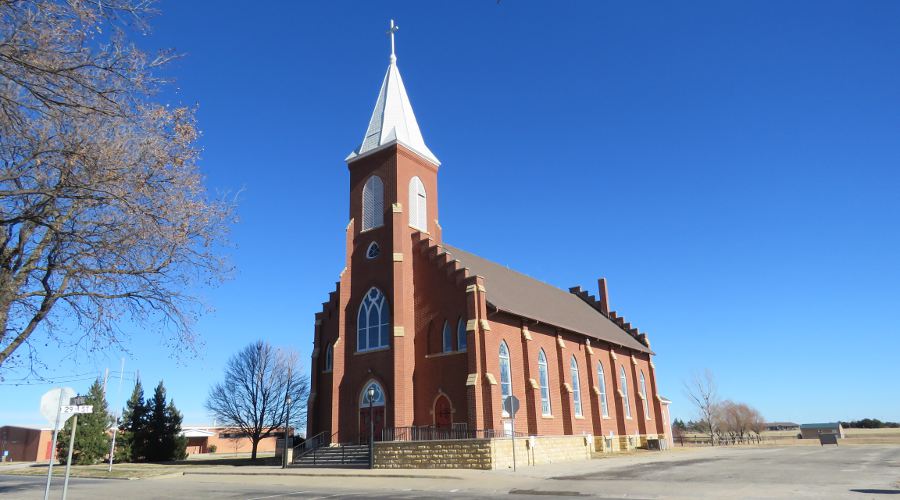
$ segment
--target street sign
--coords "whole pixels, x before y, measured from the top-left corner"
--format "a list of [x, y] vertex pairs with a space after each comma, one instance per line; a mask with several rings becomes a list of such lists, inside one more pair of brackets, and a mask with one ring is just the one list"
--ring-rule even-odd
[[64, 405], [62, 408], [62, 412], [65, 414], [86, 414], [92, 413], [92, 405]]
[[[76, 397], [76, 392], [72, 388], [65, 387], [52, 389], [44, 394], [41, 399], [40, 408], [40, 412], [47, 420], [53, 430], [59, 430], [62, 426], [74, 413], [61, 411], [61, 406], [65, 406], [69, 405], [71, 398]], [[56, 417], [59, 416], [58, 422]]]
[[519, 409], [520, 405], [519, 400], [514, 396], [509, 396], [503, 403], [503, 408], [510, 416], [514, 417]]

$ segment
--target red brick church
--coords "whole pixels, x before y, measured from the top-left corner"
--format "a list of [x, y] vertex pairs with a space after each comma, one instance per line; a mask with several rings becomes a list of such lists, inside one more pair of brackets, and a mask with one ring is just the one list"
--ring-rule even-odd
[[[503, 403], [512, 395], [520, 401], [514, 430], [527, 435], [571, 435], [618, 436], [624, 446], [634, 446], [647, 437], [668, 435], [667, 400], [660, 397], [648, 337], [610, 309], [605, 280], [599, 279], [599, 299], [576, 287], [567, 292], [445, 243], [439, 221], [438, 178], [440, 162], [424, 142], [391, 49], [390, 61], [362, 144], [345, 159], [350, 173], [348, 224], [346, 228], [346, 264], [322, 311], [316, 314], [307, 435], [330, 434], [333, 442], [349, 443], [367, 439], [370, 418], [374, 419], [375, 439], [391, 439], [424, 430], [455, 436], [485, 437], [506, 435], [513, 427]], [[369, 388], [374, 388], [370, 411]]]

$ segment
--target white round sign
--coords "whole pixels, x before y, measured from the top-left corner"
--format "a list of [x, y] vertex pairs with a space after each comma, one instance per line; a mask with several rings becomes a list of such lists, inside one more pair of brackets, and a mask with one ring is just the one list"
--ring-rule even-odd
[[[50, 425], [55, 430], [61, 428], [68, 418], [76, 413], [71, 412], [60, 411], [63, 406], [68, 406], [71, 399], [78, 394], [71, 388], [66, 387], [62, 388], [53, 388], [42, 396], [40, 406], [40, 412], [46, 418]], [[55, 427], [58, 422], [59, 428]], [[57, 415], [59, 417], [57, 423]]]

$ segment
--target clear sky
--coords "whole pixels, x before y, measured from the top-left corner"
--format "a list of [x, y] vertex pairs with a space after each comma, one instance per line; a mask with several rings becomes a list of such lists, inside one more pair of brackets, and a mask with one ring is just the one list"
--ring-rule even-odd
[[[672, 416], [693, 417], [681, 387], [692, 372], [708, 368], [717, 375], [722, 396], [755, 404], [769, 420], [821, 421], [870, 417], [900, 421], [900, 290], [900, 3], [891, 1], [693, 2], [536, 2], [487, 0], [460, 2], [181, 2], [164, 0], [152, 34], [139, 40], [147, 48], [173, 47], [187, 55], [166, 71], [177, 80], [177, 93], [160, 96], [174, 103], [198, 104], [204, 151], [202, 165], [211, 190], [242, 191], [231, 257], [238, 270], [233, 280], [203, 295], [215, 310], [197, 325], [206, 343], [200, 358], [177, 361], [153, 334], [126, 327], [132, 334], [125, 372], [138, 370], [147, 388], [162, 378], [189, 425], [210, 422], [202, 406], [209, 386], [220, 378], [226, 357], [257, 338], [301, 351], [307, 364], [315, 315], [343, 268], [349, 175], [342, 159], [361, 142], [388, 60], [387, 24], [396, 18], [398, 64], [427, 144], [443, 163], [439, 174], [440, 219], [446, 241], [565, 289], [579, 284], [596, 293], [596, 278], [607, 276], [612, 307], [650, 335], [662, 394], [673, 400]], [[41, 424], [37, 400], [50, 385], [11, 386], [12, 373], [0, 387], [0, 423]], [[119, 352], [97, 357], [67, 355], [50, 347], [48, 375], [60, 377], [118, 369]], [[69, 384], [83, 392], [89, 380]]]

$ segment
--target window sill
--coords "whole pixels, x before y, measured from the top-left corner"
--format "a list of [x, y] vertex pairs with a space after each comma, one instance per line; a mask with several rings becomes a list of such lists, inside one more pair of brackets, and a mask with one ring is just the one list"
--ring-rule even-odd
[[385, 226], [384, 225], [383, 222], [381, 225], [370, 228], [364, 229], [360, 229], [360, 233], [358, 234], [362, 234], [376, 230], [381, 228]]
[[583, 420], [586, 418], [583, 415], [581, 416], [576, 415], [574, 418], [578, 420]]
[[372, 353], [385, 351], [390, 350], [390, 346], [385, 346], [384, 347], [374, 348], [360, 351], [360, 350], [356, 351], [353, 355], [362, 355]]
[[605, 416], [601, 416], [601, 419], [604, 420], [611, 420], [611, 417], [607, 415]]
[[544, 419], [552, 419], [555, 417], [552, 415], [542, 415], [541, 418]]
[[428, 359], [434, 358], [445, 357], [453, 355], [462, 354], [466, 352], [467, 351], [450, 351], [446, 352], [443, 352], [431, 354], [426, 354], [425, 358]]

